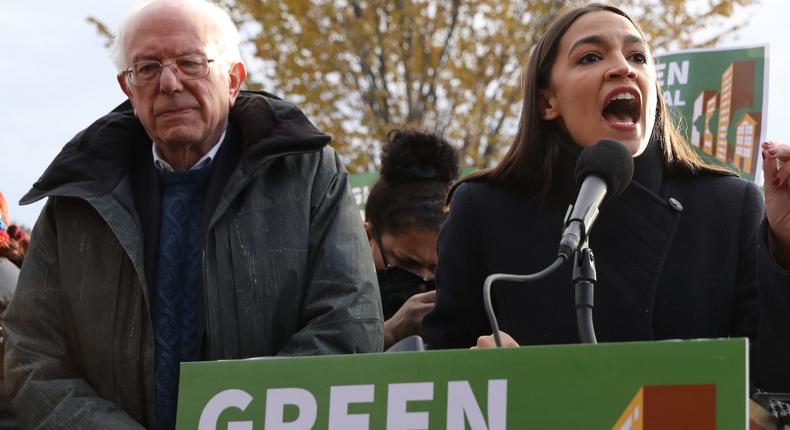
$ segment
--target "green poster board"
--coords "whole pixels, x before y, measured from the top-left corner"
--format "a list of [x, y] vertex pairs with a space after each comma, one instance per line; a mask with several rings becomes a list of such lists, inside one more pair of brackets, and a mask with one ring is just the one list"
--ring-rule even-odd
[[664, 54], [657, 57], [657, 76], [674, 121], [686, 138], [706, 161], [721, 165], [725, 165], [751, 180], [761, 180], [761, 156], [758, 145], [765, 139], [765, 120], [767, 116], [767, 48], [763, 46], [723, 49], [719, 48], [690, 50]]
[[692, 428], [745, 429], [747, 421], [747, 343], [745, 339], [677, 341], [526, 347], [514, 349], [458, 350], [314, 357], [272, 358], [182, 364], [177, 429], [205, 430], [304, 429], [494, 429], [658, 429], [657, 425], [648, 425], [651, 418], [688, 420], [687, 412], [707, 414], [708, 424]]

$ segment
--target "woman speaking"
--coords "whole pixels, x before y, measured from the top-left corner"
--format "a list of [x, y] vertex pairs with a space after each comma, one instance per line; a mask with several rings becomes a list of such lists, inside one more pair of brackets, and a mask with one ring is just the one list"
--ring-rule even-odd
[[[599, 342], [748, 336], [753, 342], [756, 384], [764, 389], [790, 391], [790, 335], [786, 321], [790, 315], [790, 274], [781, 268], [783, 250], [790, 250], [790, 190], [785, 182], [787, 171], [777, 169], [777, 143], [764, 148], [769, 222], [764, 222], [764, 200], [758, 187], [720, 168], [706, 165], [673, 127], [657, 79], [653, 54], [636, 22], [619, 8], [594, 3], [571, 11], [556, 20], [534, 48], [525, 74], [523, 104], [518, 133], [512, 146], [498, 166], [470, 175], [451, 191], [449, 215], [441, 231], [438, 244], [437, 291], [435, 307], [423, 320], [423, 335], [432, 349], [490, 345], [491, 330], [483, 308], [482, 287], [486, 276], [495, 273], [531, 274], [542, 270], [554, 262], [566, 212], [579, 191], [573, 170], [580, 152], [603, 139], [619, 141], [634, 158], [633, 180], [618, 197], [605, 202], [588, 237], [597, 265], [594, 324]], [[498, 283], [493, 290], [493, 304], [502, 329], [519, 344], [579, 343], [572, 283], [572, 265], [569, 261], [547, 277], [533, 283]]]

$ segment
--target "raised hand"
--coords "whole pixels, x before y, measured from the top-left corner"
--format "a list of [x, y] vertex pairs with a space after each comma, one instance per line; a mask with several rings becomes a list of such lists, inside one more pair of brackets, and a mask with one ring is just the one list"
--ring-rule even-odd
[[[763, 167], [765, 183], [764, 183], [766, 207], [766, 213], [769, 225], [774, 237], [776, 247], [774, 254], [786, 269], [790, 255], [790, 144], [783, 143], [775, 140], [768, 140], [762, 143]], [[779, 251], [780, 256], [775, 252]]]

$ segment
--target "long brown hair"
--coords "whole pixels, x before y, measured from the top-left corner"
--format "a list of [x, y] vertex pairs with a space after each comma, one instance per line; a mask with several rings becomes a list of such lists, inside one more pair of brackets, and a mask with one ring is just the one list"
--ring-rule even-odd
[[[566, 131], [560, 126], [558, 120], [546, 121], [541, 118], [539, 107], [539, 90], [549, 87], [552, 67], [555, 61], [561, 38], [578, 18], [590, 12], [604, 11], [614, 13], [628, 19], [645, 40], [644, 33], [634, 19], [621, 9], [609, 5], [594, 3], [570, 10], [552, 23], [533, 49], [523, 80], [524, 93], [518, 131], [513, 143], [504, 157], [495, 167], [476, 171], [463, 178], [456, 186], [465, 181], [485, 180], [504, 185], [517, 185], [531, 194], [542, 194], [549, 190], [558, 158], [560, 141], [571, 141]], [[664, 167], [669, 171], [693, 173], [709, 171], [732, 174], [724, 169], [705, 164], [673, 125], [660, 86], [656, 80], [657, 96], [656, 118], [651, 138], [662, 147]], [[455, 188], [454, 186], [448, 197], [448, 202]]]

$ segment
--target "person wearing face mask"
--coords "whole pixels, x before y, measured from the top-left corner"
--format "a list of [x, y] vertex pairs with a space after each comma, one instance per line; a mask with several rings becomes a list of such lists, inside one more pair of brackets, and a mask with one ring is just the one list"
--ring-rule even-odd
[[[620, 196], [604, 204], [589, 236], [597, 267], [594, 322], [599, 342], [748, 336], [752, 342], [752, 383], [768, 391], [790, 392], [790, 339], [786, 322], [790, 312], [790, 266], [780, 258], [790, 247], [790, 189], [784, 180], [772, 181], [778, 175], [776, 159], [765, 161], [767, 204], [757, 186], [727, 171], [704, 163], [673, 127], [657, 80], [654, 56], [637, 23], [621, 9], [595, 3], [568, 11], [551, 25], [534, 48], [524, 77], [524, 96], [519, 128], [513, 145], [497, 166], [468, 175], [450, 193], [450, 209], [438, 239], [437, 293], [435, 307], [423, 318], [422, 335], [432, 348], [486, 347], [493, 344], [481, 294], [484, 278], [493, 273], [536, 274], [555, 260], [566, 211], [580, 190], [573, 174], [581, 150], [607, 138], [622, 143], [634, 159], [634, 178]], [[499, 322], [511, 345], [579, 343], [572, 285], [572, 264], [567, 262], [546, 278], [526, 284], [497, 283], [491, 297]]]
[[383, 148], [381, 176], [370, 191], [365, 210], [365, 227], [374, 259], [384, 311], [384, 346], [388, 348], [403, 338], [420, 333], [420, 323], [424, 314], [433, 307], [435, 296], [433, 277], [436, 264], [436, 243], [438, 230], [445, 217], [444, 202], [448, 190], [458, 174], [458, 155], [445, 139], [436, 134], [421, 130], [407, 129], [391, 131], [388, 144]]

